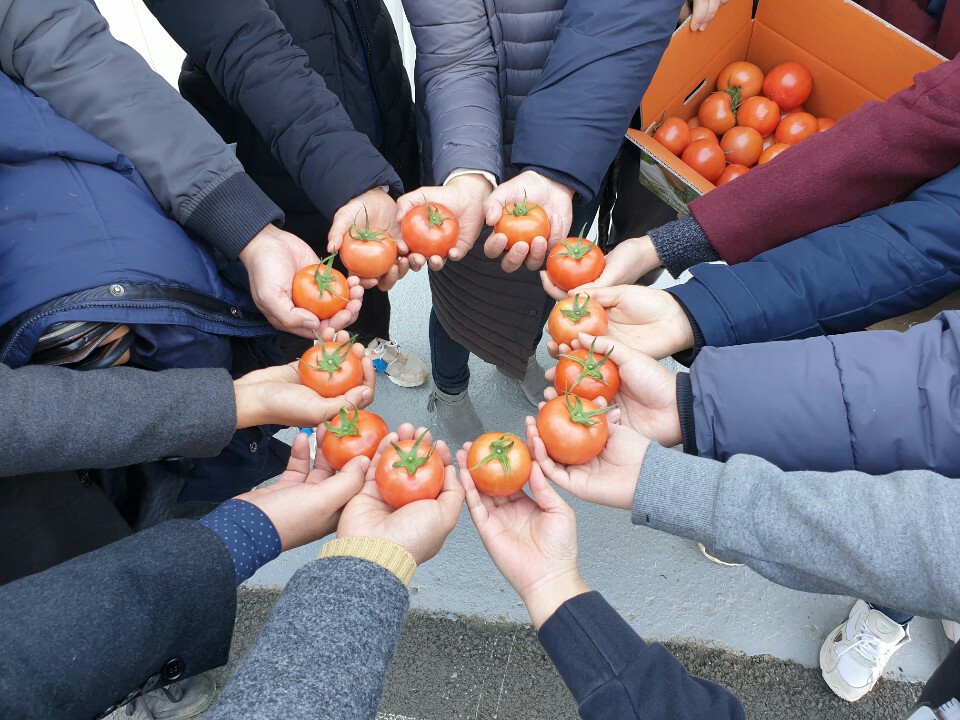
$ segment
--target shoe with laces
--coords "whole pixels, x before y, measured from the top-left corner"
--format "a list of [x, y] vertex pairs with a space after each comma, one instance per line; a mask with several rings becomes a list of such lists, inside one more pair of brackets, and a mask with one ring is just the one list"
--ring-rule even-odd
[[395, 384], [401, 387], [417, 387], [422, 385], [426, 382], [428, 375], [428, 370], [426, 366], [418, 357], [407, 350], [402, 348], [394, 341], [390, 341], [375, 337], [366, 348], [366, 355], [371, 359], [376, 370], [385, 374]]
[[216, 686], [206, 672], [159, 689], [146, 693], [127, 705], [124, 710], [119, 710], [110, 718], [122, 718], [136, 720], [186, 720], [200, 716], [211, 706], [216, 695]]
[[505, 375], [515, 382], [519, 385], [526, 399], [536, 408], [544, 401], [544, 390], [550, 387], [550, 383], [545, 379], [545, 371], [534, 355], [528, 359], [527, 368], [524, 379], [521, 381], [507, 374], [502, 368], [498, 367], [498, 371]]
[[482, 422], [477, 414], [469, 395], [466, 391], [453, 395], [445, 393], [435, 387], [429, 397], [427, 407], [428, 411], [437, 413], [444, 434], [454, 452], [467, 442], [471, 442], [485, 432]]
[[955, 644], [960, 642], [960, 622], [944, 620], [942, 622], [945, 633], [948, 639]]
[[824, 642], [820, 652], [820, 664], [823, 678], [834, 693], [847, 701], [854, 702], [860, 699], [872, 689], [881, 676], [886, 665], [893, 653], [910, 641], [909, 630], [872, 607], [860, 599], [852, 608], [847, 621], [835, 629]]

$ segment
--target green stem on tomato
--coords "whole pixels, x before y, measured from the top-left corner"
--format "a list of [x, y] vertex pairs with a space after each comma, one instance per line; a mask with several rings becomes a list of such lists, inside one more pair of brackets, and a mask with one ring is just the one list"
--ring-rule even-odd
[[581, 306], [579, 300], [581, 293], [574, 296], [572, 309], [561, 309], [561, 314], [573, 324], [577, 324], [582, 319], [591, 314], [588, 308], [590, 300], [590, 296], [585, 294], [586, 299]]
[[531, 211], [539, 206], [534, 203], [528, 204], [528, 200], [526, 192], [525, 190], [522, 202], [514, 202], [511, 209], [505, 209], [505, 213], [520, 217], [527, 216]]
[[325, 343], [321, 343], [321, 359], [314, 364], [307, 363], [301, 357], [299, 362], [314, 370], [321, 372], [327, 372], [330, 380], [336, 372], [341, 370], [343, 363], [349, 355], [353, 346], [356, 342], [356, 335], [348, 341], [338, 346], [334, 351], [330, 352], [326, 349]]
[[435, 448], [432, 446], [429, 453], [423, 457], [418, 457], [418, 450], [420, 443], [429, 430], [425, 430], [417, 439], [409, 451], [405, 452], [397, 443], [391, 442], [391, 444], [399, 458], [392, 466], [396, 468], [401, 468], [407, 471], [411, 477], [432, 457]]
[[511, 478], [513, 474], [512, 465], [508, 453], [515, 443], [513, 439], [509, 439], [505, 434], [500, 439], [490, 443], [490, 454], [485, 457], [469, 469], [472, 471], [487, 463], [495, 460], [499, 462], [507, 477]]
[[603, 376], [601, 369], [604, 364], [609, 360], [613, 351], [613, 347], [597, 362], [596, 355], [594, 351], [596, 337], [591, 343], [587, 357], [583, 359], [577, 357], [573, 355], [563, 355], [562, 357], [570, 360], [580, 365], [582, 369], [580, 374], [569, 389], [576, 388], [581, 381], [588, 377], [605, 385], [609, 385]]
[[[333, 261], [337, 254], [335, 252], [321, 261], [314, 274], [314, 280], [317, 286], [320, 298], [326, 292], [339, 299], [348, 302], [348, 299], [341, 296], [332, 290], [332, 286], [336, 279], [333, 275]], [[321, 268], [325, 269], [321, 274]]]
[[359, 411], [356, 405], [352, 405], [354, 412], [353, 418], [349, 417], [346, 408], [340, 408], [339, 415], [340, 425], [337, 427], [332, 426], [330, 421], [325, 421], [324, 424], [328, 432], [332, 433], [335, 437], [340, 438], [348, 436], [356, 436], [360, 434], [358, 429]]
[[562, 240], [561, 244], [565, 247], [565, 251], [558, 253], [556, 257], [569, 257], [575, 260], [580, 260], [596, 246], [596, 241], [585, 241], [584, 236], [589, 223], [586, 223], [583, 227], [574, 243], [569, 242], [569, 240]]
[[[382, 229], [377, 230], [370, 227], [369, 216], [368, 211], [364, 205], [365, 219], [365, 228], [361, 229], [356, 222], [356, 216], [354, 222], [349, 231], [349, 236], [354, 240], [370, 242], [381, 242], [392, 239], [388, 235], [386, 230]], [[386, 233], [388, 237], [381, 237]]]
[[571, 396], [569, 392], [565, 392], [565, 400], [570, 419], [574, 423], [582, 425], [586, 427], [592, 427], [599, 422], [594, 418], [612, 410], [618, 405], [612, 405], [604, 407], [591, 411], [584, 410], [582, 399], [574, 395], [575, 404], [572, 404], [570, 400]]

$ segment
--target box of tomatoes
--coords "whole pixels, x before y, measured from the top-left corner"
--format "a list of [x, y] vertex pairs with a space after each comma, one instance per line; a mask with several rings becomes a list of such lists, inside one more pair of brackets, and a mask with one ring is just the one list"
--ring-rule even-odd
[[627, 139], [640, 150], [640, 182], [682, 214], [691, 200], [773, 158], [817, 132], [828, 131], [831, 124], [869, 100], [882, 100], [913, 83], [913, 77], [945, 59], [849, 0], [760, 0], [753, 18], [753, 0], [732, 0], [722, 7], [705, 32], [691, 32], [688, 20], [675, 32], [639, 108], [643, 127], [629, 129]]

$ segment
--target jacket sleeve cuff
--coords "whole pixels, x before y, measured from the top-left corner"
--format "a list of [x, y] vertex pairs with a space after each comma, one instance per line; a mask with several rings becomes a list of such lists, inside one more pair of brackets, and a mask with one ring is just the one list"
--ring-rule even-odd
[[404, 586], [408, 586], [415, 572], [417, 565], [412, 555], [402, 546], [394, 542], [380, 538], [349, 537], [336, 539], [324, 545], [318, 555], [318, 559], [337, 557], [350, 557], [368, 561], [380, 566], [395, 575]]
[[647, 526], [679, 536], [699, 541], [709, 546], [713, 544], [716, 524], [716, 505], [724, 464], [708, 459], [695, 457], [666, 449], [656, 443], [651, 443], [646, 452], [633, 501], [632, 520], [634, 524]]
[[679, 363], [686, 367], [690, 367], [706, 344], [702, 331], [695, 317], [686, 304], [674, 290], [685, 287], [686, 284], [667, 289], [674, 297], [686, 315], [690, 325], [694, 340], [692, 348], [674, 354], [673, 358]]
[[684, 453], [697, 456], [698, 452], [696, 440], [695, 421], [692, 383], [689, 373], [680, 371], [677, 375], [677, 404], [683, 442], [683, 449]]
[[465, 175], [479, 175], [488, 181], [491, 185], [493, 189], [497, 188], [499, 183], [496, 176], [492, 173], [485, 170], [462, 168], [458, 168], [451, 171], [441, 185], [446, 186], [454, 179]]
[[537, 166], [526, 166], [522, 169], [534, 172], [570, 188], [574, 191], [574, 202], [578, 204], [586, 204], [594, 199], [596, 193], [573, 177], [563, 172]]
[[717, 261], [721, 259], [712, 246], [702, 228], [691, 214], [649, 231], [652, 242], [663, 267], [675, 278], [679, 277], [683, 272], [700, 263]]
[[236, 259], [244, 248], [263, 228], [272, 223], [283, 225], [284, 213], [256, 184], [245, 172], [237, 172], [219, 184], [200, 201], [183, 223], [187, 229], [203, 238], [227, 255], [231, 259]]

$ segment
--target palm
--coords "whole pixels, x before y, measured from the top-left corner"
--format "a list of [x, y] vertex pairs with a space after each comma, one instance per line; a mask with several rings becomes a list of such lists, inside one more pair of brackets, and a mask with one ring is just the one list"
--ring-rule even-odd
[[388, 538], [407, 548], [419, 547], [430, 540], [435, 528], [443, 524], [444, 519], [441, 507], [436, 501], [424, 500], [411, 503], [395, 510], [383, 500], [375, 481], [368, 480], [360, 494], [351, 501], [343, 511], [337, 533], [344, 536], [361, 536], [365, 533]]
[[620, 366], [621, 388], [615, 400], [621, 412], [621, 423], [643, 435], [658, 442], [674, 442], [673, 428], [678, 424], [676, 404], [676, 376], [654, 359], [639, 353], [631, 353], [632, 359]]
[[656, 359], [661, 359], [690, 346], [692, 339], [687, 318], [679, 304], [668, 292], [639, 286], [620, 286], [613, 288], [599, 289], [595, 294], [596, 299], [607, 309], [609, 324], [607, 335], [616, 341], [627, 345]]

